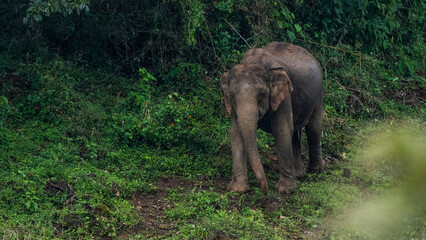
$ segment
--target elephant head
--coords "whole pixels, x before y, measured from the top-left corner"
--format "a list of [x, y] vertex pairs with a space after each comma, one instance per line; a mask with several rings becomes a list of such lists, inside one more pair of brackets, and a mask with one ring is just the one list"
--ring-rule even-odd
[[264, 69], [261, 65], [245, 63], [236, 65], [229, 70], [224, 72], [220, 84], [222, 90], [227, 111], [229, 113], [233, 112], [233, 121], [236, 121], [246, 153], [263, 192], [267, 193], [267, 183], [264, 171], [260, 160], [257, 146], [256, 135], [258, 121], [271, 109], [276, 111], [285, 98], [289, 98], [293, 88], [289, 77], [284, 69], [280, 67], [276, 68]]

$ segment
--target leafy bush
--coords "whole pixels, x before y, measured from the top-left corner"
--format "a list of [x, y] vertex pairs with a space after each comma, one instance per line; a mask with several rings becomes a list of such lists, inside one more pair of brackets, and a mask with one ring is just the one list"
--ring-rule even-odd
[[[200, 69], [195, 65], [181, 64], [169, 73], [167, 82], [185, 93], [181, 94], [177, 92], [165, 95], [159, 92], [156, 101], [150, 101], [155, 93], [152, 86], [154, 79], [149, 73], [145, 72], [141, 77], [141, 83], [137, 91], [130, 92], [129, 97], [125, 100], [124, 104], [131, 112], [117, 113], [112, 116], [114, 123], [113, 127], [120, 133], [122, 140], [131, 146], [142, 142], [165, 148], [181, 147], [187, 150], [205, 151], [210, 152], [217, 148], [220, 140], [217, 136], [224, 133], [225, 127], [215, 118], [215, 114], [217, 105], [213, 105], [209, 104], [209, 97], [217, 97], [217, 93], [213, 92], [212, 88], [197, 79]], [[178, 74], [184, 77], [188, 77], [186, 81], [171, 82]], [[189, 88], [184, 89], [184, 82], [190, 85], [195, 85], [193, 89]], [[200, 84], [195, 86], [196, 78]], [[204, 97], [200, 92], [205, 93]]]

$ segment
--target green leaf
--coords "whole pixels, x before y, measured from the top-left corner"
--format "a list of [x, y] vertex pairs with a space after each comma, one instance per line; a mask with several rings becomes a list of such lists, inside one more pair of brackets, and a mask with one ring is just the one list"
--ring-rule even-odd
[[357, 0], [358, 5], [359, 9], [362, 9], [364, 2], [364, 0]]
[[294, 42], [295, 38], [296, 38], [294, 33], [291, 31], [287, 31], [287, 33], [289, 37], [291, 42]]
[[294, 26], [297, 32], [300, 32], [302, 29], [300, 25], [299, 24], [295, 24]]
[[36, 14], [34, 17], [35, 21], [39, 22], [40, 21], [42, 20], [42, 16], [40, 14]]
[[278, 9], [273, 9], [273, 12], [276, 17], [277, 17], [281, 14], [276, 10]]

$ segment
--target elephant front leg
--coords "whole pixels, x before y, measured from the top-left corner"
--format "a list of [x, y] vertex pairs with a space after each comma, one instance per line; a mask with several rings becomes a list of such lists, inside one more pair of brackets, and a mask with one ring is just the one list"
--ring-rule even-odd
[[280, 193], [287, 193], [292, 191], [296, 187], [295, 172], [295, 166], [293, 156], [292, 140], [293, 130], [293, 124], [291, 108], [283, 104], [281, 104], [279, 111], [275, 114], [273, 124], [273, 132], [278, 159], [279, 180], [275, 186], [276, 191]]
[[234, 118], [232, 122], [230, 131], [233, 166], [232, 167], [232, 179], [227, 188], [228, 192], [229, 191], [240, 193], [247, 192], [249, 189], [247, 171], [247, 154], [244, 148], [242, 139], [236, 119]]

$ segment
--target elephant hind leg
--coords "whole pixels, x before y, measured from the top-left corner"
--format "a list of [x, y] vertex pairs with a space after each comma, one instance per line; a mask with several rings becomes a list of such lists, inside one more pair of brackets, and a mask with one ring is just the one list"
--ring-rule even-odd
[[303, 178], [305, 175], [305, 169], [304, 164], [301, 157], [301, 139], [302, 129], [297, 129], [299, 130], [294, 131], [292, 139], [293, 155], [294, 164], [295, 168], [295, 176], [298, 178]]
[[321, 147], [320, 140], [321, 136], [322, 118], [322, 99], [321, 103], [316, 106], [311, 116], [308, 124], [306, 127], [306, 131], [309, 148], [309, 172], [319, 172], [323, 170], [325, 163], [322, 157], [321, 152]]

